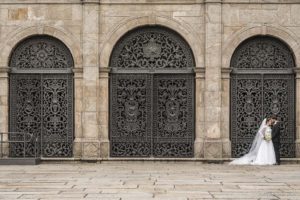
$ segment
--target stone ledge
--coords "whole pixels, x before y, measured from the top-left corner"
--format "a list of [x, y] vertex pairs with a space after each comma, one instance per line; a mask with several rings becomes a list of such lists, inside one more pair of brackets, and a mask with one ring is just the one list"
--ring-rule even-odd
[[[168, 163], [172, 162], [176, 163], [179, 162], [202, 162], [203, 164], [207, 163], [211, 163], [226, 164], [231, 161], [235, 159], [233, 158], [215, 158], [217, 159], [211, 158], [210, 159], [204, 158], [86, 158], [75, 157], [73, 158], [41, 158], [41, 162], [44, 163], [55, 162], [59, 163], [86, 162], [84, 161], [91, 162], [98, 162], [102, 163], [109, 162], [107, 163], [122, 162], [126, 162], [130, 163], [139, 162], [168, 162]], [[283, 165], [288, 164], [300, 164], [300, 158], [281, 158], [281, 162]]]

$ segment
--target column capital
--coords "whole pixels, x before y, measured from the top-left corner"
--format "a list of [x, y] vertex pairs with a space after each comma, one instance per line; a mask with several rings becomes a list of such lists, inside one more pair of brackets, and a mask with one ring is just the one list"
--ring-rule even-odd
[[201, 68], [195, 68], [194, 71], [196, 75], [195, 78], [198, 79], [204, 79], [205, 77], [205, 68], [203, 67]]
[[232, 71], [232, 68], [221, 68], [221, 75], [222, 79], [230, 79], [230, 75]]
[[296, 79], [300, 79], [300, 68], [294, 68], [294, 70], [293, 70], [296, 75]]

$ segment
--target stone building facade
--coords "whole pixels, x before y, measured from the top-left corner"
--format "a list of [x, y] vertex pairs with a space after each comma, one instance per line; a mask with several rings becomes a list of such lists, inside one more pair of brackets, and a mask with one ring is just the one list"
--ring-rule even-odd
[[[262, 119], [269, 114], [277, 114], [284, 122], [286, 131], [283, 135], [283, 157], [300, 157], [300, 105], [300, 82], [298, 78], [300, 72], [297, 68], [300, 64], [300, 1], [294, 0], [254, 0], [73, 0], [0, 0], [0, 129], [1, 133], [32, 129], [14, 129], [20, 121], [25, 120], [23, 126], [32, 126], [33, 121], [41, 123], [42, 113], [39, 118], [27, 119], [32, 105], [26, 96], [32, 92], [32, 88], [21, 98], [28, 80], [36, 79], [43, 83], [58, 77], [69, 82], [69, 89], [65, 89], [71, 97], [64, 99], [71, 110], [65, 110], [65, 116], [56, 119], [57, 108], [39, 101], [44, 107], [51, 106], [52, 117], [43, 120], [50, 120], [53, 130], [61, 121], [66, 120], [68, 132], [60, 137], [59, 133], [48, 133], [47, 138], [53, 143], [42, 142], [41, 149], [48, 147], [52, 151], [62, 152], [64, 147], [54, 147], [60, 139], [70, 145], [70, 154], [50, 153], [43, 157], [66, 159], [99, 160], [117, 158], [129, 158], [162, 159], [187, 157], [193, 160], [230, 158], [239, 156], [249, 148], [257, 127]], [[191, 99], [186, 105], [175, 103], [170, 108], [175, 110], [166, 121], [171, 125], [163, 129], [167, 133], [161, 137], [168, 142], [161, 150], [166, 154], [150, 154], [140, 155], [134, 152], [146, 147], [126, 149], [131, 152], [114, 156], [113, 152], [120, 153], [124, 147], [112, 148], [112, 136], [116, 135], [126, 142], [135, 129], [139, 129], [141, 124], [120, 114], [119, 118], [114, 118], [113, 109], [121, 108], [111, 102], [118, 102], [119, 94], [111, 81], [114, 75], [112, 55], [114, 52], [123, 58], [128, 58], [121, 52], [135, 42], [133, 37], [139, 32], [152, 35], [148, 40], [134, 48], [142, 48], [142, 60], [148, 63], [145, 71], [133, 67], [125, 76], [136, 78], [140, 74], [154, 77], [147, 91], [156, 92], [155, 86], [158, 75], [149, 68], [151, 62], [162, 58], [161, 52], [165, 52], [168, 45], [173, 46], [173, 54], [166, 54], [176, 60], [183, 56], [183, 64], [188, 54], [193, 56], [191, 63], [183, 74], [192, 74], [194, 80], [188, 83], [192, 85]], [[192, 147], [179, 147], [171, 134], [186, 125], [190, 131], [182, 136]], [[112, 132], [112, 124], [124, 120], [132, 128], [126, 133]], [[46, 61], [44, 57], [50, 55], [61, 59], [66, 65], [62, 71], [51, 68], [53, 60]], [[152, 110], [160, 108], [151, 97], [146, 95], [146, 101], [149, 100], [151, 116], [147, 114], [146, 121], [157, 117], [158, 113]], [[154, 124], [146, 125], [149, 129], [149, 152], [155, 152], [154, 138], [159, 136], [152, 134]], [[191, 105], [192, 110], [183, 111], [192, 114], [176, 125], [180, 113], [176, 116], [176, 112]], [[164, 72], [156, 71], [166, 77], [175, 77], [182, 73], [168, 68]], [[192, 154], [183, 156], [171, 151], [173, 147], [179, 151], [188, 151]], [[44, 52], [34, 49], [41, 44], [46, 44], [48, 51]], [[52, 103], [57, 100], [54, 93], [49, 92], [48, 97]], [[159, 43], [157, 37], [172, 37], [163, 42]], [[253, 89], [254, 80], [259, 80], [261, 85]], [[132, 101], [127, 109], [133, 109], [136, 102]], [[56, 48], [58, 53], [51, 53], [51, 47]], [[138, 114], [128, 113], [139, 117], [142, 113], [141, 109]], [[44, 88], [41, 94], [45, 96], [46, 86], [41, 86]], [[174, 143], [169, 144], [167, 135], [171, 138]], [[24, 104], [12, 101], [19, 98]], [[257, 95], [261, 102], [253, 102]], [[268, 83], [272, 91], [266, 92]], [[25, 107], [22, 115], [19, 107]], [[240, 65], [244, 58], [246, 65]], [[176, 57], [176, 52], [184, 51]], [[39, 113], [47, 112], [40, 108]], [[129, 44], [121, 44], [125, 40]], [[35, 67], [39, 61], [41, 66]], [[37, 75], [30, 79], [31, 74]], [[270, 94], [271, 98], [263, 96]], [[114, 91], [117, 96], [113, 98]]]

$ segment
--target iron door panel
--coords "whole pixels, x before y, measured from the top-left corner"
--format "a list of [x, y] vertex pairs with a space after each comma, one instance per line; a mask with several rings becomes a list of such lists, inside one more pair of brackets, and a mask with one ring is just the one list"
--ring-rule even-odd
[[62, 75], [55, 74], [53, 75], [42, 75], [42, 134], [41, 143], [43, 152], [42, 153], [44, 157], [72, 157], [73, 143], [73, 82], [72, 75], [68, 74]]
[[295, 157], [295, 136], [294, 134], [295, 130], [294, 123], [295, 113], [294, 100], [295, 96], [294, 89], [294, 74], [233, 74], [231, 82], [231, 131], [232, 153], [232, 157], [240, 157], [248, 152], [251, 146], [252, 142], [261, 122], [264, 118], [273, 114], [277, 115], [282, 123], [281, 124], [281, 157]]
[[[41, 116], [41, 80], [39, 75], [32, 75], [26, 74], [18, 75], [12, 74], [10, 77], [10, 92], [9, 127], [11, 133], [8, 138], [12, 141], [23, 141], [24, 137], [24, 133], [28, 133], [32, 135], [39, 140], [41, 132], [41, 125], [42, 121]], [[18, 142], [11, 143], [9, 148], [11, 157], [35, 157], [36, 154], [39, 154], [39, 144], [37, 147], [34, 140], [30, 142]], [[24, 140], [28, 141], [28, 137]]]
[[111, 109], [110, 124], [111, 157], [149, 157], [151, 154], [151, 143], [152, 121], [151, 109], [152, 95], [151, 86], [152, 84], [151, 75], [143, 74], [112, 74], [111, 79]]
[[194, 76], [191, 74], [178, 74], [174, 75], [154, 75], [154, 84], [153, 119], [154, 117], [153, 126], [154, 127], [153, 134], [153, 157], [193, 157], [194, 147], [194, 96], [193, 98], [194, 90]]

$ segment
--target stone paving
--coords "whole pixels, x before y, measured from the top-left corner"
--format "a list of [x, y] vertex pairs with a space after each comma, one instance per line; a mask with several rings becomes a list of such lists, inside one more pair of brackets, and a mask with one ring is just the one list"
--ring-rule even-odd
[[46, 163], [35, 166], [0, 166], [0, 199], [47, 199], [56, 200], [73, 199], [124, 200], [128, 199], [137, 200], [159, 199], [164, 200], [187, 200], [210, 199], [300, 199], [300, 165], [295, 164], [276, 166], [230, 166], [226, 164], [204, 164], [197, 162], [119, 162], [112, 162], [101, 163], [68, 163], [56, 164]]

